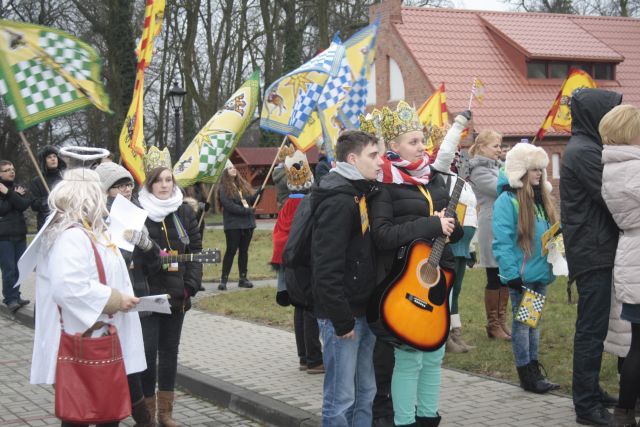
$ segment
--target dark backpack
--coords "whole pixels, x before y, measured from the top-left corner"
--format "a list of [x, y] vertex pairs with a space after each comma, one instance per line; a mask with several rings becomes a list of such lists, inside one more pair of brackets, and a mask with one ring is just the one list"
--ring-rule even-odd
[[293, 306], [304, 308], [312, 308], [311, 249], [311, 245], [313, 222], [313, 213], [310, 199], [311, 195], [306, 195], [299, 204], [293, 219], [287, 241], [282, 256], [282, 261], [285, 268], [285, 281], [290, 302]]

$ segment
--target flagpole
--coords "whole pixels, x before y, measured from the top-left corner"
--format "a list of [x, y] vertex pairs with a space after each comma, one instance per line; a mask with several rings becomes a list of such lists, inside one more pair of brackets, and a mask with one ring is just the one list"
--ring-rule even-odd
[[48, 194], [50, 190], [40, 168], [36, 159], [31, 149], [30, 145], [22, 131], [18, 132], [18, 133], [24, 146], [25, 146], [30, 158], [33, 163], [38, 174]]
[[[212, 184], [205, 202], [208, 203], [212, 196], [213, 192], [216, 187], [215, 184]], [[199, 229], [204, 219], [204, 217], [206, 213], [207, 212], [203, 209], [201, 216], [198, 223], [198, 227]]]
[[470, 92], [470, 96], [469, 101], [468, 110], [471, 110], [473, 97], [473, 94], [476, 82], [476, 81], [475, 77], [472, 86], [472, 88]]
[[[267, 175], [261, 187], [261, 190], [265, 190], [264, 189], [270, 177], [275, 166], [276, 162], [278, 158], [278, 155], [285, 144], [288, 138], [286, 135], [285, 135], [281, 144], [272, 163]], [[258, 195], [258, 196], [254, 202], [253, 206], [255, 208], [259, 202], [261, 195]]]

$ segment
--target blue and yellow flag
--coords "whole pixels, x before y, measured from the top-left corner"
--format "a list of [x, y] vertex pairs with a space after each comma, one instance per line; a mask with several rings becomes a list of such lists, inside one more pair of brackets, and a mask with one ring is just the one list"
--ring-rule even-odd
[[71, 113], [92, 104], [102, 111], [109, 112], [109, 100], [102, 83], [102, 60], [94, 49], [82, 41], [67, 33], [56, 29], [35, 25], [4, 20], [0, 20], [0, 93], [4, 98], [10, 117], [14, 120], [18, 131], [59, 116]]

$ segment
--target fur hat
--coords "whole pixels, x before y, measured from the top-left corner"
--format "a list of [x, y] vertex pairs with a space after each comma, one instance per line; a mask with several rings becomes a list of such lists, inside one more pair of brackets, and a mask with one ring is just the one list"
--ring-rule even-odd
[[96, 167], [95, 171], [100, 177], [100, 181], [102, 189], [106, 192], [117, 182], [124, 179], [128, 179], [133, 183], [133, 178], [131, 174], [128, 170], [114, 162], [106, 162], [102, 163]]
[[518, 143], [506, 154], [505, 167], [505, 172], [511, 187], [517, 189], [523, 187], [522, 177], [531, 169], [542, 169], [541, 184], [542, 182], [549, 192], [553, 188], [547, 179], [546, 168], [549, 162], [548, 156], [543, 148], [527, 143]]

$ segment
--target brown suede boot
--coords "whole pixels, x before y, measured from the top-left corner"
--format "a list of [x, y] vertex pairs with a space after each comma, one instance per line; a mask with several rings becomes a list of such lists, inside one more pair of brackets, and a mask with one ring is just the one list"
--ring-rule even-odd
[[499, 291], [499, 296], [498, 317], [499, 323], [501, 328], [507, 336], [508, 335], [511, 339], [511, 331], [506, 322], [507, 316], [506, 314], [509, 303], [509, 292], [507, 288], [501, 288]]
[[486, 327], [488, 337], [503, 340], [511, 340], [510, 336], [505, 333], [500, 326], [499, 317], [499, 290], [493, 290], [485, 289], [485, 306], [488, 324]]
[[473, 349], [476, 347], [466, 343], [463, 339], [462, 336], [461, 328], [453, 328], [450, 336], [453, 340], [455, 342], [459, 345], [466, 349], [468, 351]]
[[445, 351], [448, 353], [463, 353], [468, 352], [468, 349], [461, 345], [457, 342], [454, 340], [453, 329], [450, 333], [445, 346]]
[[172, 417], [174, 398], [174, 391], [158, 391], [157, 395], [158, 417], [158, 425], [162, 427], [179, 427], [179, 425]]
[[[132, 405], [132, 417], [136, 423], [133, 427], [156, 427], [155, 416], [155, 411], [152, 413], [147, 405], [146, 399], [142, 398], [137, 402]], [[155, 398], [154, 401], [155, 404]]]
[[144, 402], [147, 409], [150, 414], [155, 425], [156, 421], [156, 395], [152, 395], [154, 396], [146, 397], [144, 398]]

